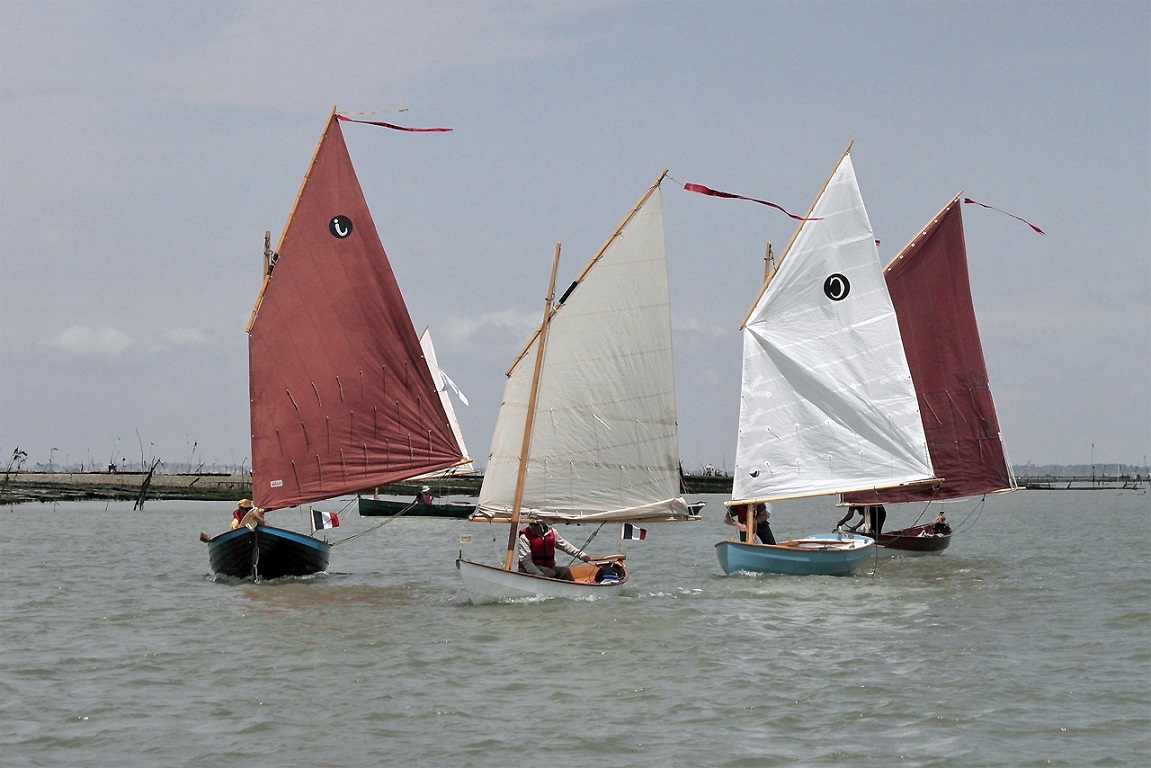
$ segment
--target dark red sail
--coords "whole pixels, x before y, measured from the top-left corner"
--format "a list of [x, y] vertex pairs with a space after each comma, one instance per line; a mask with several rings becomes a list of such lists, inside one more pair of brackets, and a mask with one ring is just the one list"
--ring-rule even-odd
[[1014, 488], [1014, 483], [1001, 440], [1000, 429], [990, 388], [971, 295], [961, 211], [958, 196], [885, 268], [885, 278], [892, 299], [917, 396], [935, 475], [944, 479], [941, 485], [857, 493], [843, 496], [845, 502], [861, 504], [888, 503], [967, 497]]
[[463, 460], [421, 350], [421, 346], [360, 188], [335, 114], [331, 117], [277, 251], [277, 257], [248, 331], [254, 503], [268, 509], [296, 505], [369, 488], [450, 466]]

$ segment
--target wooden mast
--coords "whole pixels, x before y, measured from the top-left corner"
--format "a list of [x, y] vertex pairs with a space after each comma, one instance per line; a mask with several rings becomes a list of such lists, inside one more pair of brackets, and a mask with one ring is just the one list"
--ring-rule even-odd
[[[788, 254], [795, 240], [804, 226], [808, 225], [810, 221], [803, 221], [796, 229], [778, 260], [776, 264], [776, 268], [764, 282], [739, 327], [742, 331], [770, 283], [770, 279], [777, 273], [779, 267]], [[854, 141], [850, 141], [837, 162], [818, 193], [815, 197], [804, 218], [809, 220], [813, 210], [845, 158], [849, 153]]]
[[539, 386], [546, 345], [548, 327], [553, 308], [556, 278], [561, 249], [561, 245], [557, 242], [543, 319], [539, 330], [536, 335], [538, 339], [538, 346], [532, 382], [526, 411], [523, 437], [521, 448], [504, 568], [507, 572], [512, 570], [517, 540], [517, 530], [520, 518], [524, 483], [526, 473]]
[[902, 258], [905, 252], [920, 239], [926, 230], [932, 226], [953, 206], [957, 204], [963, 191], [960, 191], [930, 219], [929, 223], [918, 231], [912, 239], [900, 249], [892, 259], [885, 265], [883, 271], [885, 275], [888, 270], [895, 262]]
[[[279, 240], [275, 253], [279, 253], [282, 248], [284, 239], [293, 218], [301, 196], [309, 178], [317, 156], [323, 144], [336, 113], [337, 106], [333, 106], [327, 122], [314, 152], [313, 156], [295, 199]], [[265, 251], [265, 257], [266, 261], [262, 285], [252, 310], [246, 330], [250, 334], [269, 282], [271, 271], [267, 266], [271, 255]], [[266, 235], [266, 249], [268, 240]]]
[[[742, 535], [745, 543], [751, 544], [755, 543], [755, 534], [757, 530], [757, 518], [758, 514], [757, 503], [753, 502], [744, 504], [745, 514], [745, 530]], [[764, 261], [764, 286], [768, 283], [774, 271], [772, 245], [770, 241], [766, 245]]]

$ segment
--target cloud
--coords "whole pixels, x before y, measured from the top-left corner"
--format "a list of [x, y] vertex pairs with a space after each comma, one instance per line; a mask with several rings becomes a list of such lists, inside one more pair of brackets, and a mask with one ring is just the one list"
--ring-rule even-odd
[[205, 346], [209, 338], [201, 330], [186, 328], [176, 328], [161, 332], [153, 338], [139, 340], [113, 328], [95, 328], [80, 326], [70, 326], [48, 341], [46, 345], [68, 354], [86, 357], [114, 358], [120, 355], [131, 346], [146, 353], [161, 354], [177, 350]]
[[474, 318], [465, 318], [457, 317], [447, 319], [444, 325], [443, 336], [453, 344], [464, 345], [487, 331], [512, 331], [514, 336], [526, 340], [539, 324], [541, 318], [539, 314], [515, 311], [510, 309], [505, 309], [480, 315]]
[[120, 331], [108, 328], [91, 328], [79, 326], [70, 326], [58, 334], [46, 344], [65, 353], [89, 357], [115, 357], [134, 344], [135, 340]]
[[207, 337], [203, 332], [196, 329], [178, 328], [163, 332], [155, 343], [155, 348], [160, 351], [171, 351], [176, 349], [200, 346], [207, 343]]
[[677, 332], [710, 339], [722, 338], [733, 334], [733, 329], [717, 323], [708, 323], [703, 321], [697, 316], [692, 316], [682, 320], [674, 321], [674, 330]]

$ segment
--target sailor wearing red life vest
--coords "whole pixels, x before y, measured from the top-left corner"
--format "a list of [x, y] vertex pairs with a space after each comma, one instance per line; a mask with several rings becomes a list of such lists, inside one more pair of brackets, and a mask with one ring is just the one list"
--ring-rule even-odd
[[555, 551], [557, 547], [565, 552], [586, 562], [590, 560], [590, 556], [564, 539], [543, 520], [536, 518], [519, 532], [518, 543], [519, 568], [521, 572], [553, 578], [572, 581], [573, 577], [569, 568], [565, 566], [557, 566], [555, 562]]

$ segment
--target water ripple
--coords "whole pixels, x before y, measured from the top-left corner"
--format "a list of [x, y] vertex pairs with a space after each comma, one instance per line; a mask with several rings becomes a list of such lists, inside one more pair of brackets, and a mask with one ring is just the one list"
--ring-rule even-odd
[[[453, 566], [457, 533], [475, 529], [453, 521], [408, 520], [335, 551], [330, 574], [255, 584], [213, 579], [197, 532], [226, 524], [229, 510], [212, 504], [86, 505], [59, 505], [54, 520], [67, 537], [39, 536], [36, 504], [6, 510], [0, 570], [5, 585], [0, 604], [0, 746], [5, 766], [346, 766], [409, 765], [494, 766], [539, 761], [646, 766], [1102, 766], [1151, 764], [1151, 618], [1147, 497], [1052, 492], [1018, 494], [989, 500], [978, 525], [955, 541], [945, 557], [877, 560], [855, 577], [723, 576], [711, 546], [729, 533], [714, 515], [698, 523], [651, 525], [647, 541], [628, 545], [633, 580], [624, 598], [595, 601], [548, 600], [478, 607], [468, 604]], [[1082, 514], [1085, 502], [1124, 546], [1103, 551], [1091, 541], [1068, 539], [1040, 549], [1033, 534], [1051, 515]], [[838, 517], [824, 499], [777, 506], [774, 522], [780, 535], [824, 529]], [[91, 542], [110, 531], [133, 532], [94, 556]], [[348, 529], [370, 524], [349, 515]], [[546, 754], [533, 746], [546, 733]]]

